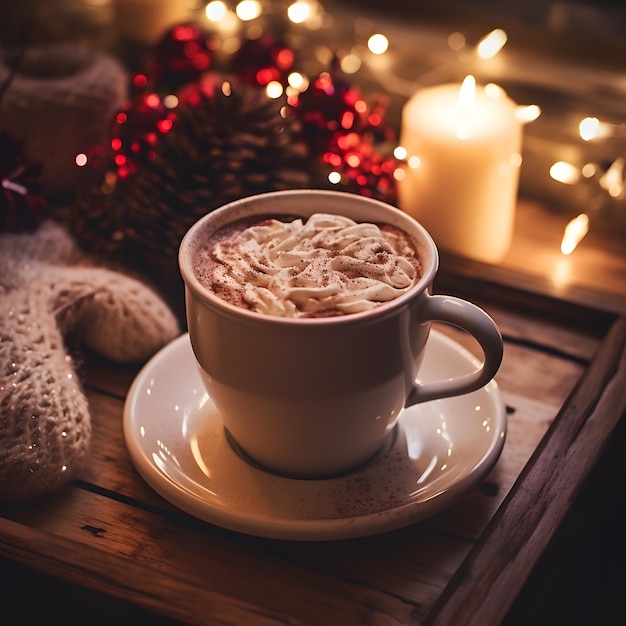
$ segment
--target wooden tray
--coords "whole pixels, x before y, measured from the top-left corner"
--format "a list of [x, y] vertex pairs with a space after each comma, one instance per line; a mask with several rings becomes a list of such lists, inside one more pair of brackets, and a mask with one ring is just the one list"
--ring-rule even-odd
[[[469, 293], [494, 316], [505, 337], [505, 357], [497, 379], [508, 407], [509, 431], [503, 453], [491, 474], [475, 489], [436, 517], [400, 530], [373, 537], [336, 542], [306, 543], [266, 540], [225, 531], [180, 512], [150, 489], [133, 468], [122, 438], [122, 413], [125, 395], [138, 368], [119, 368], [89, 357], [83, 372], [94, 428], [91, 461], [80, 478], [56, 494], [28, 504], [4, 504], [0, 509], [0, 555], [5, 559], [111, 598], [177, 622], [195, 624], [373, 624], [498, 624], [507, 613], [561, 523], [620, 420], [626, 406], [626, 319], [558, 302], [502, 285], [481, 291], [485, 281], [465, 278], [456, 293]], [[442, 330], [473, 350], [472, 340], [444, 326]], [[442, 271], [440, 287], [456, 282], [458, 275]]]

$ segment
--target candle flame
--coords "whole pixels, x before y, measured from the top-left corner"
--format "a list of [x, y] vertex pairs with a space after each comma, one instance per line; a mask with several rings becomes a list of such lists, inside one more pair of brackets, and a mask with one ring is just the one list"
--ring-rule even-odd
[[562, 254], [567, 255], [571, 254], [588, 232], [589, 228], [589, 217], [585, 214], [580, 214], [568, 223], [565, 229], [561, 244], [561, 250]]
[[508, 39], [507, 33], [502, 29], [495, 29], [482, 38], [477, 45], [476, 50], [478, 56], [484, 59], [490, 59], [500, 52], [500, 51], [506, 43]]
[[468, 113], [473, 109], [475, 101], [476, 83], [475, 78], [471, 75], [465, 76], [465, 78], [461, 86], [458, 97], [458, 111], [464, 114]]
[[468, 75], [464, 80], [459, 91], [457, 103], [457, 107], [459, 115], [458, 118], [457, 137], [462, 140], [469, 139], [470, 135], [469, 119], [467, 118], [474, 108], [475, 104], [476, 83], [475, 79], [472, 75]]

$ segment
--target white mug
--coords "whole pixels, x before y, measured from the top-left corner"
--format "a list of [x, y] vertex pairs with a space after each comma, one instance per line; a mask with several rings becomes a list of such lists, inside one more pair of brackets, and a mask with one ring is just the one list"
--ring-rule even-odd
[[[289, 190], [262, 194], [239, 199], [205, 215], [190, 228], [180, 245], [179, 264], [184, 283], [189, 336], [205, 388], [220, 413], [227, 431], [245, 454], [270, 471], [298, 478], [322, 478], [349, 472], [370, 460], [384, 444], [404, 407], [439, 398], [468, 393], [484, 386], [495, 376], [502, 360], [503, 342], [496, 324], [480, 307], [459, 298], [430, 293], [439, 262], [437, 248], [426, 230], [407, 214], [387, 204], [352, 193], [318, 190]], [[318, 212], [343, 215], [357, 222], [388, 223], [406, 232], [417, 243], [423, 266], [421, 279], [408, 292], [371, 310], [339, 316], [310, 318], [278, 317], [255, 312], [225, 302], [200, 283], [194, 272], [194, 259], [211, 234], [224, 225], [243, 218], [288, 215], [306, 217]], [[480, 344], [484, 357], [481, 367], [472, 373], [425, 384], [416, 381], [432, 321], [446, 322], [469, 332]]]

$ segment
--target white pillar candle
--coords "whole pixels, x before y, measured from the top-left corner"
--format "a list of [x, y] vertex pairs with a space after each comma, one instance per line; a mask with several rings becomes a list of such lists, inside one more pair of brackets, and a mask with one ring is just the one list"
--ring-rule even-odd
[[516, 117], [516, 104], [494, 85], [495, 96], [483, 87], [476, 88], [473, 77], [467, 77], [463, 84], [449, 84], [423, 89], [410, 98], [403, 109], [400, 145], [406, 149], [408, 162], [404, 179], [398, 182], [399, 207], [419, 220], [431, 234], [439, 247], [467, 257], [489, 262], [501, 261], [510, 244], [513, 230], [521, 161], [522, 125]]
[[172, 26], [190, 20], [190, 11], [185, 0], [115, 0], [115, 14], [118, 33], [124, 38], [146, 44], [155, 44]]

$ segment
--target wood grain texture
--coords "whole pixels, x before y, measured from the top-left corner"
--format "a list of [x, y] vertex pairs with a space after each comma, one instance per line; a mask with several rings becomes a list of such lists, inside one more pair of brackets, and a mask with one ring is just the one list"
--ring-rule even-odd
[[[122, 412], [126, 392], [137, 368], [117, 368], [98, 360], [85, 363], [85, 383], [92, 413], [94, 436], [90, 460], [79, 480], [62, 491], [38, 502], [0, 507], [0, 532], [3, 536], [0, 552], [6, 557], [72, 583], [92, 589], [184, 623], [227, 623], [253, 623], [260, 615], [269, 623], [381, 624], [420, 623], [443, 592], [503, 502], [582, 371], [597, 340], [573, 341], [571, 352], [556, 350], [551, 333], [535, 333], [542, 324], [503, 310], [497, 314], [512, 340], [506, 342], [505, 355], [498, 379], [508, 408], [509, 428], [503, 455], [482, 484], [439, 515], [399, 531], [353, 541], [317, 543], [272, 541], [239, 535], [199, 521], [180, 511], [149, 488], [138, 475], [130, 461], [122, 436]], [[451, 327], [440, 329], [470, 350], [476, 349], [471, 338]], [[170, 598], [183, 594], [195, 599], [186, 609]], [[198, 615], [199, 603], [217, 607], [204, 617]], [[534, 334], [537, 340], [528, 346], [523, 338]], [[587, 336], [571, 330], [571, 337]]]
[[[187, 580], [177, 578], [174, 574], [149, 569], [121, 555], [83, 546], [78, 549], [75, 543], [56, 534], [4, 520], [0, 530], [0, 548], [5, 555], [19, 562], [30, 565], [36, 560], [38, 569], [67, 580], [80, 581], [95, 589], [122, 599], [130, 600], [146, 608], [188, 624], [247, 624], [272, 625], [299, 622], [263, 612], [257, 606], [246, 605], [207, 589], [202, 585], [195, 587]], [[60, 571], [59, 564], [64, 566]]]
[[[496, 623], [523, 583], [568, 508], [569, 499], [597, 459], [623, 401], [616, 388], [626, 380], [623, 363], [623, 320], [611, 327], [615, 315], [576, 298], [562, 300], [534, 278], [521, 280], [511, 268], [487, 268], [462, 259], [449, 270], [443, 269], [435, 291], [465, 297], [480, 304], [496, 320], [505, 340], [504, 360], [496, 378], [507, 406], [508, 430], [504, 451], [493, 470], [478, 486], [441, 513], [418, 524], [378, 536], [339, 542], [282, 542], [240, 535], [195, 519], [164, 500], [141, 479], [131, 463], [122, 435], [122, 412], [128, 388], [142, 364], [120, 367], [86, 352], [80, 371], [92, 412], [93, 442], [89, 462], [78, 479], [61, 491], [40, 500], [19, 505], [0, 504], [0, 556], [57, 578], [185, 624], [378, 624], [470, 624], [468, 614], [486, 617], [482, 624]], [[436, 327], [475, 354], [478, 349], [472, 338], [450, 326]], [[507, 598], [505, 604], [492, 605], [493, 594]], [[492, 563], [490, 549], [499, 557]], [[526, 553], [519, 547], [527, 539]]]
[[500, 623], [570, 507], [581, 486], [626, 410], [626, 318], [620, 318], [612, 327], [591, 364], [572, 392], [500, 509], [475, 547], [442, 594], [425, 621], [428, 626], [448, 624], [484, 625]]

